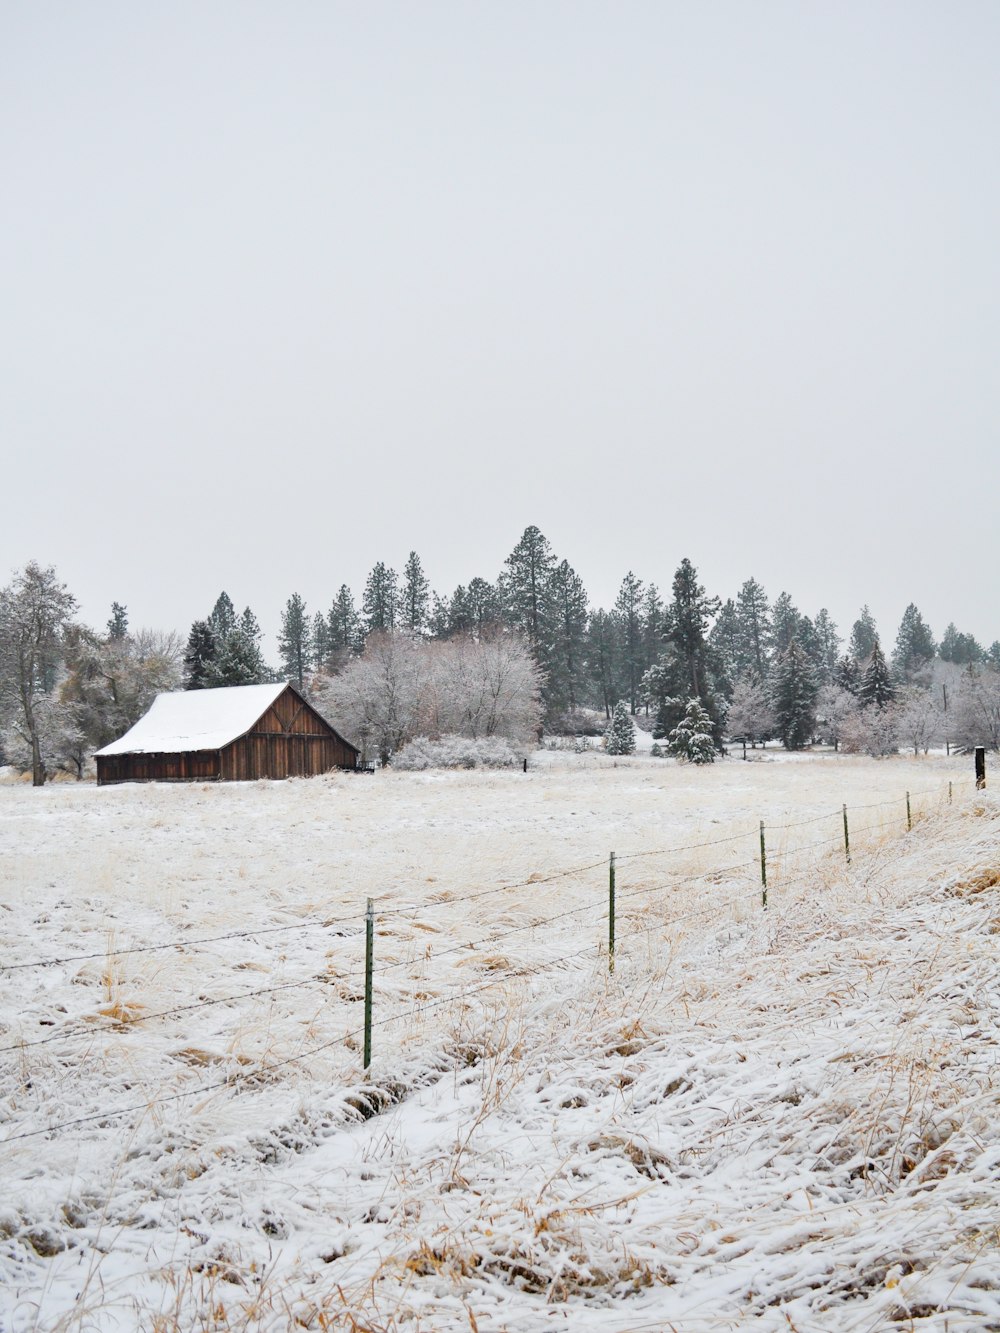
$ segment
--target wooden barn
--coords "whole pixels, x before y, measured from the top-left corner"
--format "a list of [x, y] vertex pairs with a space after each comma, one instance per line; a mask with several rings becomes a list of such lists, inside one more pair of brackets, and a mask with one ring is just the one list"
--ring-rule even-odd
[[355, 770], [360, 751], [341, 736], [290, 684], [279, 683], [160, 693], [148, 711], [125, 735], [96, 752], [98, 784], [138, 781], [232, 781], [312, 776], [337, 768]]

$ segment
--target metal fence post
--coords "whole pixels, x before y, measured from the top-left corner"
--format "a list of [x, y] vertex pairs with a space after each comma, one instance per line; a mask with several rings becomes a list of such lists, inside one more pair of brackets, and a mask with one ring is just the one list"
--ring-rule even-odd
[[608, 936], [609, 973], [613, 973], [615, 968], [615, 914], [616, 880], [615, 852], [611, 851], [609, 862], [609, 903]]
[[373, 952], [374, 918], [373, 900], [369, 896], [367, 903], [365, 929], [366, 938], [365, 951], [364, 1035], [363, 1066], [366, 1072], [371, 1065], [371, 1041], [373, 986]]

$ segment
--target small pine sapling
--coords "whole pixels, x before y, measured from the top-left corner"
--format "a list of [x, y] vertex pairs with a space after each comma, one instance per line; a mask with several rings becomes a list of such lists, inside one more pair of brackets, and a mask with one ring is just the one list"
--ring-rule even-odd
[[715, 759], [716, 751], [713, 736], [713, 723], [710, 715], [697, 698], [692, 698], [687, 704], [684, 716], [670, 734], [667, 747], [668, 753], [682, 760], [697, 764], [713, 763]]
[[606, 750], [609, 755], [624, 755], [633, 753], [635, 749], [635, 728], [626, 701], [620, 700], [615, 707], [609, 727], [605, 735]]

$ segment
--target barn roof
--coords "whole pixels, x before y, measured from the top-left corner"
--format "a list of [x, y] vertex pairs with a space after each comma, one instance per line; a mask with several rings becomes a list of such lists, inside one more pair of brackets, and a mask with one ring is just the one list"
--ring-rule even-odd
[[96, 752], [100, 756], [134, 753], [177, 753], [220, 749], [247, 733], [289, 685], [277, 683], [177, 691], [158, 694], [148, 712], [124, 735]]

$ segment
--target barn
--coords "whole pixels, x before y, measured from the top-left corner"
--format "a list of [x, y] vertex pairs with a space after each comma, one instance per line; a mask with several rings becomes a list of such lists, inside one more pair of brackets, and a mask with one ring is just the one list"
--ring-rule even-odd
[[291, 684], [279, 683], [160, 693], [148, 711], [125, 735], [95, 753], [98, 784], [138, 781], [232, 781], [312, 776], [337, 768], [355, 770], [360, 751], [338, 733]]

